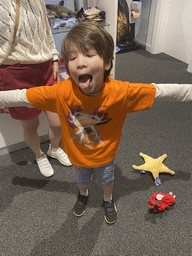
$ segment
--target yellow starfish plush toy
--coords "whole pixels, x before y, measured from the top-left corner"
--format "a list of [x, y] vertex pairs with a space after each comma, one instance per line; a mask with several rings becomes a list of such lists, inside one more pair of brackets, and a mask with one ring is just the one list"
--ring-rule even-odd
[[135, 169], [139, 170], [144, 173], [147, 171], [152, 173], [153, 177], [154, 177], [156, 186], [162, 185], [161, 184], [161, 180], [159, 177], [159, 173], [168, 173], [174, 176], [175, 172], [171, 170], [162, 163], [165, 159], [168, 156], [165, 154], [156, 159], [154, 159], [146, 154], [140, 153], [139, 155], [143, 157], [145, 161], [145, 164], [139, 166], [133, 165], [132, 167]]

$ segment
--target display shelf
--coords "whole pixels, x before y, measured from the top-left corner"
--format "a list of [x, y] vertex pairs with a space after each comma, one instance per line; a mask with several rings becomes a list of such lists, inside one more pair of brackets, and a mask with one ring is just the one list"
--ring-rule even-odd
[[[61, 27], [54, 29], [53, 27], [55, 23], [55, 21], [58, 19], [50, 17], [49, 16], [49, 20], [51, 25], [52, 34], [54, 35], [55, 34], [64, 33], [68, 33], [71, 29], [71, 27]], [[98, 24], [104, 27], [109, 26], [111, 25], [106, 22], [98, 22]]]

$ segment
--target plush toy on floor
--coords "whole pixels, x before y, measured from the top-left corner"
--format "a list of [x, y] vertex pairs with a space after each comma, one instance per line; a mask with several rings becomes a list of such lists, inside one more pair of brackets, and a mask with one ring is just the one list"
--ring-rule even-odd
[[165, 159], [168, 156], [165, 154], [156, 159], [154, 159], [146, 154], [140, 153], [140, 157], [141, 156], [144, 158], [145, 162], [145, 164], [139, 166], [133, 165], [132, 167], [135, 169], [139, 170], [143, 173], [147, 172], [145, 171], [151, 172], [155, 180], [155, 182], [156, 186], [162, 185], [161, 184], [161, 180], [159, 177], [159, 173], [168, 173], [174, 176], [175, 172], [171, 170], [162, 163]]
[[148, 203], [148, 208], [154, 212], [155, 213], [157, 213], [164, 210], [169, 208], [169, 206], [173, 205], [176, 201], [176, 195], [172, 195], [174, 194], [171, 192], [168, 193], [170, 194], [159, 193], [155, 193], [149, 198]]

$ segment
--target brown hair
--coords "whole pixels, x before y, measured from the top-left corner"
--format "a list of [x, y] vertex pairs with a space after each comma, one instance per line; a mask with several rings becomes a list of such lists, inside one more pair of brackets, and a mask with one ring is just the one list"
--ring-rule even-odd
[[104, 81], [108, 77], [112, 68], [113, 64], [112, 60], [113, 60], [114, 43], [111, 35], [102, 27], [95, 22], [92, 22], [88, 21], [86, 22], [82, 22], [72, 28], [69, 33], [65, 36], [62, 42], [61, 49], [61, 54], [66, 66], [68, 72], [68, 63], [70, 56], [70, 48], [72, 43], [73, 43], [79, 48], [82, 53], [86, 53], [88, 49], [85, 47], [90, 47], [94, 48], [99, 56], [103, 59], [105, 64], [107, 64], [111, 63], [111, 66], [109, 70], [105, 71]]

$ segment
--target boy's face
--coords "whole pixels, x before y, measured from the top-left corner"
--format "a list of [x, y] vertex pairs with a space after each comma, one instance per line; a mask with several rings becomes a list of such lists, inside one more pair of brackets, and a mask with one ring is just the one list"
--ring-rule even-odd
[[70, 77], [71, 77], [78, 86], [82, 92], [86, 95], [90, 96], [94, 96], [98, 95], [102, 88], [104, 80], [104, 76], [105, 70], [109, 70], [111, 65], [112, 64], [104, 64], [104, 60], [98, 55], [95, 49], [88, 47], [88, 51], [84, 54], [77, 48], [75, 44], [72, 44], [70, 54], [71, 52], [70, 57], [68, 63], [68, 68]]

